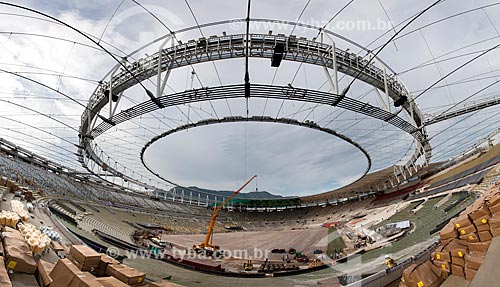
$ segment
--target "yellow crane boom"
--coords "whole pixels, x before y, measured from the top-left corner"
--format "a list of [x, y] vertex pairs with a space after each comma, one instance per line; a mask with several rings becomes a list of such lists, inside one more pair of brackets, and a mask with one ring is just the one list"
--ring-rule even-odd
[[[244, 184], [238, 189], [229, 197], [221, 204], [215, 208], [210, 220], [205, 240], [198, 248], [212, 247], [212, 243], [211, 240], [216, 219], [219, 211], [242, 190], [252, 181], [258, 176], [256, 175], [255, 175], [251, 178]], [[196, 250], [196, 248], [198, 246], [194, 246]]]

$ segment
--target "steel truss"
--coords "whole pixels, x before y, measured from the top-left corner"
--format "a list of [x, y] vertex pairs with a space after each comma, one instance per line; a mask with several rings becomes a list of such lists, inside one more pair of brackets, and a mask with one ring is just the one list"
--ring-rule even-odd
[[431, 125], [436, 123], [450, 119], [463, 115], [484, 109], [490, 107], [500, 104], [500, 98], [495, 97], [492, 98], [472, 103], [461, 108], [444, 113], [439, 113], [435, 115], [427, 117], [424, 122], [425, 126]]
[[[174, 45], [173, 36], [167, 34], [158, 52], [154, 54], [130, 63], [124, 58], [128, 71], [119, 69], [119, 64], [108, 74], [109, 79], [101, 82], [91, 97], [87, 107], [81, 117], [79, 159], [82, 165], [93, 172], [93, 168], [89, 169], [89, 161], [112, 175], [146, 188], [152, 188], [151, 184], [142, 183], [142, 176], [139, 178], [129, 175], [125, 169], [118, 171], [117, 162], [109, 159], [105, 161], [99, 155], [103, 153], [92, 141], [111, 127], [143, 114], [167, 107], [203, 101], [245, 97], [244, 85], [234, 85], [185, 91], [165, 96], [164, 90], [170, 71], [174, 69], [204, 62], [245, 57], [246, 34], [215, 36], [190, 41], [184, 44]], [[350, 76], [355, 76], [360, 80], [386, 93], [392, 100], [400, 103], [409, 116], [411, 123], [390, 112], [360, 101], [341, 95], [286, 86], [250, 85], [251, 97], [293, 100], [328, 105], [345, 109], [384, 121], [412, 135], [416, 140], [416, 148], [407, 163], [397, 168], [410, 176], [417, 171], [416, 162], [422, 158], [425, 165], [431, 157], [431, 148], [427, 138], [422, 114], [403, 83], [394, 75], [387, 75], [385, 66], [381, 68], [346, 50], [339, 49], [332, 45], [294, 36], [258, 34], [249, 34], [249, 57], [271, 58], [276, 44], [284, 45], [284, 60], [326, 67]], [[157, 76], [157, 89], [155, 97], [149, 90], [150, 100], [115, 114], [123, 92], [137, 83]], [[110, 116], [99, 124], [97, 119], [103, 117], [98, 113], [109, 103]], [[170, 41], [170, 47], [165, 48]]]

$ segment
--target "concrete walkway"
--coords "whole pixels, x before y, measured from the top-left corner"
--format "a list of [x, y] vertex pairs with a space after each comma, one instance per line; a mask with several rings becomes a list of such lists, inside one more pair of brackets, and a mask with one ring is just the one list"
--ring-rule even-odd
[[484, 262], [469, 286], [471, 287], [500, 286], [500, 274], [499, 270], [500, 262], [500, 237], [495, 237], [492, 241], [485, 258]]
[[454, 275], [450, 275], [446, 281], [440, 286], [443, 287], [468, 287], [470, 283], [470, 282], [461, 277]]

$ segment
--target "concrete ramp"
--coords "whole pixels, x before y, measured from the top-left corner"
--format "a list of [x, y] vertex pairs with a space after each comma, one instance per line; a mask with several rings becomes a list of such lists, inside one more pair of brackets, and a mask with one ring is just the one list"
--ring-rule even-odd
[[454, 275], [450, 275], [447, 279], [440, 287], [468, 287], [470, 283], [470, 282], [461, 277]]
[[484, 262], [481, 266], [476, 275], [469, 286], [472, 287], [486, 287], [500, 286], [500, 274], [499, 270], [500, 262], [500, 237], [495, 237], [492, 241], [485, 258]]

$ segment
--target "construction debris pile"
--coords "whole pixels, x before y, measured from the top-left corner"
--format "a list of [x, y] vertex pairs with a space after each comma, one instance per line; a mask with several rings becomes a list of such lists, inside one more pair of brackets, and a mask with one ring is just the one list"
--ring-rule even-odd
[[431, 255], [431, 260], [418, 265], [414, 264], [405, 269], [400, 287], [431, 287], [440, 286], [443, 281], [451, 274], [462, 277], [469, 281], [473, 279], [483, 262], [487, 251], [493, 237], [500, 236], [500, 185], [494, 185], [487, 191], [470, 206], [463, 211], [458, 217], [450, 221], [439, 233], [441, 244]]

